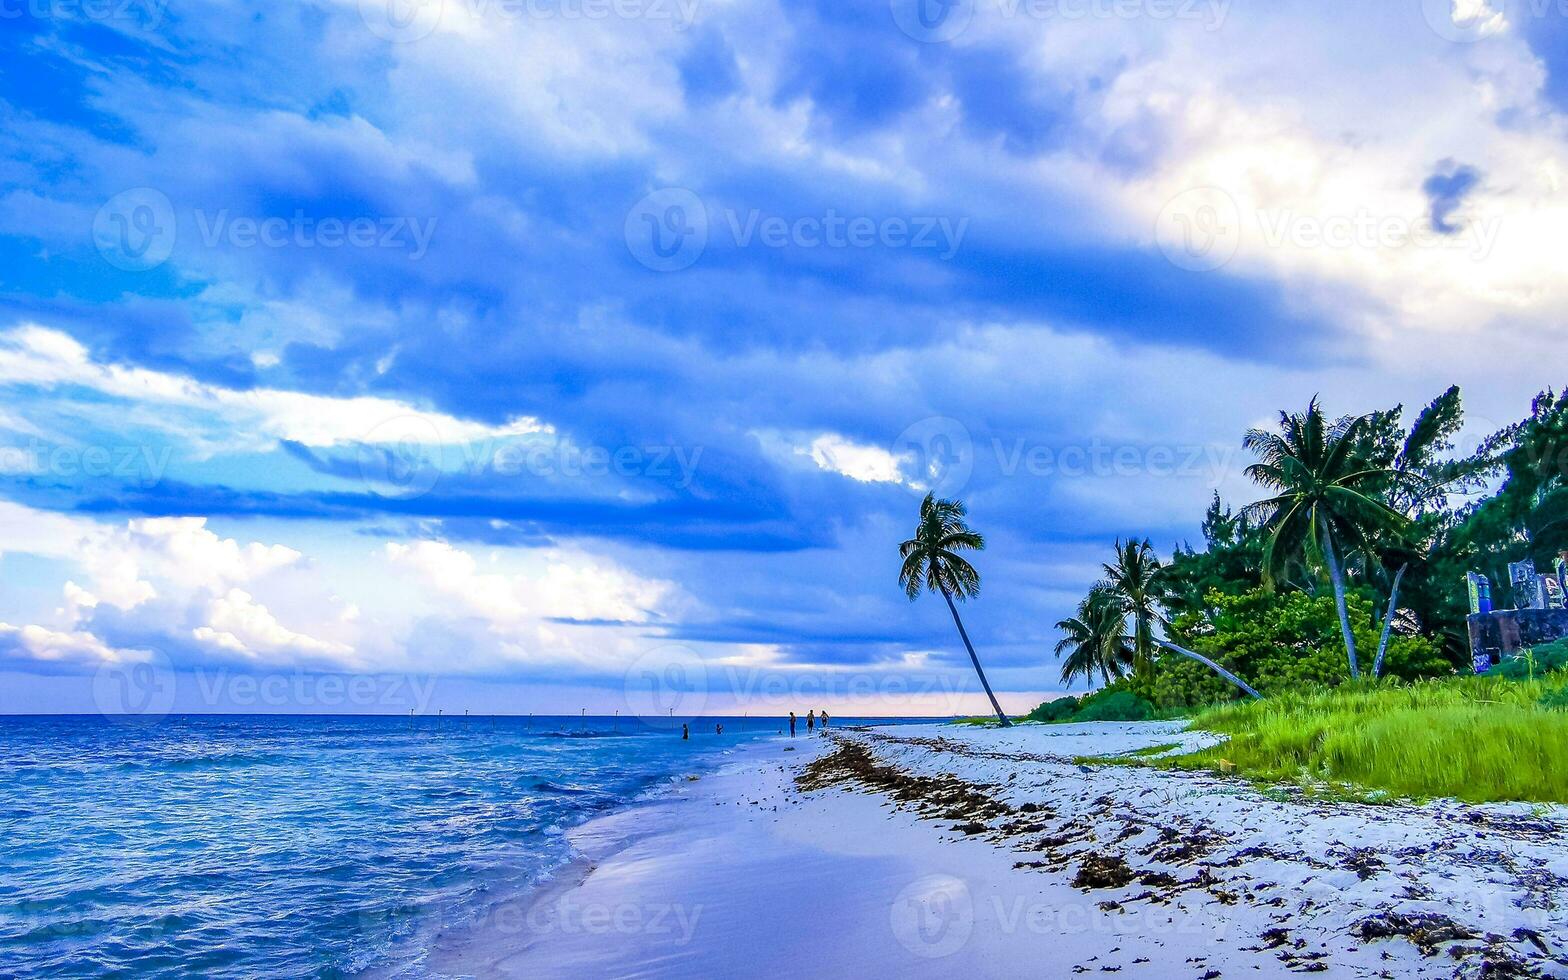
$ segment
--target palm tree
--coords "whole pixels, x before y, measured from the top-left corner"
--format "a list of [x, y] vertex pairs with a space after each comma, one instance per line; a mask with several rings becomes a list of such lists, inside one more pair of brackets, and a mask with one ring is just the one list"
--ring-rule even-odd
[[1327, 568], [1334, 592], [1352, 680], [1359, 677], [1356, 647], [1346, 605], [1344, 576], [1335, 545], [1336, 539], [1350, 551], [1370, 552], [1377, 531], [1400, 531], [1407, 521], [1384, 502], [1380, 491], [1388, 486], [1392, 476], [1388, 467], [1369, 460], [1363, 450], [1363, 436], [1370, 417], [1347, 418], [1330, 425], [1314, 397], [1304, 415], [1280, 413], [1280, 433], [1255, 428], [1248, 433], [1243, 444], [1260, 459], [1246, 469], [1247, 476], [1276, 494], [1249, 506], [1248, 513], [1262, 520], [1267, 539], [1264, 555], [1264, 581], [1271, 586], [1283, 576], [1290, 562], [1304, 555], [1309, 564], [1321, 563]]
[[1160, 595], [1157, 578], [1162, 567], [1149, 541], [1119, 540], [1115, 543], [1116, 553], [1115, 561], [1101, 565], [1106, 575], [1104, 586], [1120, 604], [1123, 612], [1133, 618], [1132, 648], [1134, 671], [1141, 674], [1152, 665], [1156, 643], [1154, 626], [1162, 620], [1158, 606]]
[[966, 508], [960, 501], [937, 499], [933, 491], [922, 500], [918, 525], [914, 537], [901, 543], [900, 554], [903, 559], [899, 580], [912, 602], [924, 591], [940, 592], [944, 597], [982, 685], [1002, 726], [1009, 727], [1010, 723], [994, 695], [963, 625], [954, 601], [975, 597], [979, 590], [979, 574], [958, 552], [968, 550], [984, 550], [984, 538], [965, 524]]
[[1101, 586], [1092, 589], [1079, 607], [1076, 616], [1058, 622], [1055, 627], [1066, 634], [1056, 645], [1055, 652], [1063, 661], [1061, 682], [1069, 687], [1079, 677], [1092, 684], [1097, 673], [1106, 685], [1125, 677], [1129, 666], [1134, 660], [1133, 648], [1129, 645], [1121, 599]]
[[[1401, 584], [1412, 564], [1422, 565], [1435, 555], [1444, 542], [1450, 518], [1444, 513], [1449, 487], [1470, 477], [1466, 462], [1441, 458], [1453, 448], [1452, 439], [1464, 423], [1460, 389], [1452, 385], [1420, 413], [1407, 434], [1394, 427], [1387, 445], [1381, 449], [1374, 443], [1375, 458], [1387, 458], [1394, 448], [1394, 437], [1405, 436], [1389, 466], [1394, 477], [1385, 495], [1389, 506], [1407, 519], [1408, 534], [1393, 536], [1381, 554], [1370, 556], [1369, 567], [1395, 568], [1372, 673], [1374, 680], [1381, 675], [1396, 616]], [[1392, 414], [1396, 419], [1401, 409], [1397, 407]]]

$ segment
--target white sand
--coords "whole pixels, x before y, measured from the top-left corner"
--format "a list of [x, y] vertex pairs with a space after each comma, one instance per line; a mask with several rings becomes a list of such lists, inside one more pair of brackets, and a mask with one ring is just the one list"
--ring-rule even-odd
[[[878, 760], [915, 775], [952, 774], [1014, 807], [1044, 807], [989, 820], [1011, 832], [954, 832], [955, 818], [931, 818], [856, 785], [801, 792], [793, 782], [804, 762], [835, 747], [821, 737], [753, 743], [718, 774], [685, 785], [673, 798], [590, 822], [571, 836], [583, 859], [549, 890], [497, 906], [482, 923], [442, 936], [425, 966], [437, 975], [491, 977], [1050, 977], [1109, 972], [1149, 977], [1282, 976], [1306, 970], [1332, 977], [1568, 975], [1568, 814], [1517, 806], [1377, 807], [1321, 804], [1266, 797], [1234, 781], [1112, 766], [1083, 771], [1070, 758], [1199, 739], [1170, 724], [1022, 726], [1007, 731], [946, 726], [901, 726], [838, 736], [866, 745]], [[1435, 938], [1425, 953], [1406, 937], [1358, 939], [1352, 927], [1370, 915], [1389, 912], [1445, 916], [1476, 939]], [[1085, 890], [1072, 885], [1085, 854], [1121, 857], [1136, 875], [1163, 872], [1191, 887], [1139, 883]], [[1509, 960], [1528, 973], [1484, 973]]]

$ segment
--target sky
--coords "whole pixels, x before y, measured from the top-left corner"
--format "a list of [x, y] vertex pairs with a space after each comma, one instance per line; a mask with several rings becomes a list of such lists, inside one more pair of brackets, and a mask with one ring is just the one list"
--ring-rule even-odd
[[1424, 405], [1451, 383], [1463, 387], [1471, 439], [1525, 414], [1533, 393], [1561, 382], [1568, 233], [1568, 6], [1553, 0], [295, 0], [0, 0], [0, 712], [259, 711], [692, 714], [823, 709], [853, 714], [980, 712], [985, 701], [941, 599], [908, 600], [897, 585], [898, 550], [927, 491], [963, 499], [988, 544], [965, 622], [1005, 707], [1022, 711], [1061, 690], [1053, 624], [1071, 613], [1119, 536], [1149, 537], [1162, 553], [1193, 540], [1210, 496], [1250, 502], [1241, 434], [1320, 394], [1333, 413]]

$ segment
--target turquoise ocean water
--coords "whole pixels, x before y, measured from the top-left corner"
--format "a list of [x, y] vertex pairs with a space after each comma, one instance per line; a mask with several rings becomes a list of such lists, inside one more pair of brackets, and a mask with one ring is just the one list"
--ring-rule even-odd
[[714, 719], [703, 719], [691, 741], [631, 720], [590, 717], [435, 719], [248, 716], [171, 717], [147, 725], [74, 717], [0, 717], [0, 976], [80, 976], [337, 977], [366, 973], [418, 976], [423, 938], [440, 925], [459, 923], [490, 902], [537, 884], [570, 857], [563, 831], [593, 816], [656, 795], [685, 776], [711, 770], [744, 741], [777, 734], [778, 720], [724, 718], [725, 735], [713, 735]]

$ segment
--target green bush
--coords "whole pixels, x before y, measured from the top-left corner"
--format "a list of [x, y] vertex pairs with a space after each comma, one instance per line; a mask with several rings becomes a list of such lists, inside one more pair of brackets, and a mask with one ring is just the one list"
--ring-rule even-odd
[[1050, 723], [1072, 723], [1114, 721], [1139, 721], [1154, 718], [1157, 714], [1154, 705], [1134, 691], [1132, 679], [1121, 680], [1081, 698], [1066, 696], [1042, 703], [1026, 716], [1027, 720]]
[[1535, 647], [1523, 654], [1505, 661], [1489, 670], [1486, 676], [1495, 676], [1515, 680], [1525, 680], [1568, 668], [1568, 640], [1559, 640]]
[[1154, 716], [1155, 710], [1153, 704], [1118, 683], [1087, 696], [1082, 702], [1071, 720], [1075, 722], [1136, 721], [1148, 720]]
[[1079, 708], [1080, 700], [1076, 697], [1068, 696], [1045, 702], [1038, 706], [1026, 716], [1028, 720], [1051, 723], [1065, 721], [1071, 718]]
[[[1238, 674], [1267, 696], [1316, 686], [1331, 687], [1349, 680], [1348, 664], [1334, 598], [1328, 590], [1315, 595], [1293, 590], [1272, 591], [1260, 588], [1234, 595], [1211, 590], [1204, 610], [1176, 618], [1172, 631], [1186, 645]], [[1159, 658], [1153, 677], [1139, 680], [1140, 694], [1162, 709], [1209, 704], [1240, 698], [1239, 690], [1196, 662], [1169, 653]], [[1436, 640], [1395, 633], [1391, 637], [1383, 676], [1410, 680], [1453, 673]], [[1352, 593], [1346, 598], [1363, 672], [1371, 670], [1381, 632], [1381, 622], [1367, 598]]]

